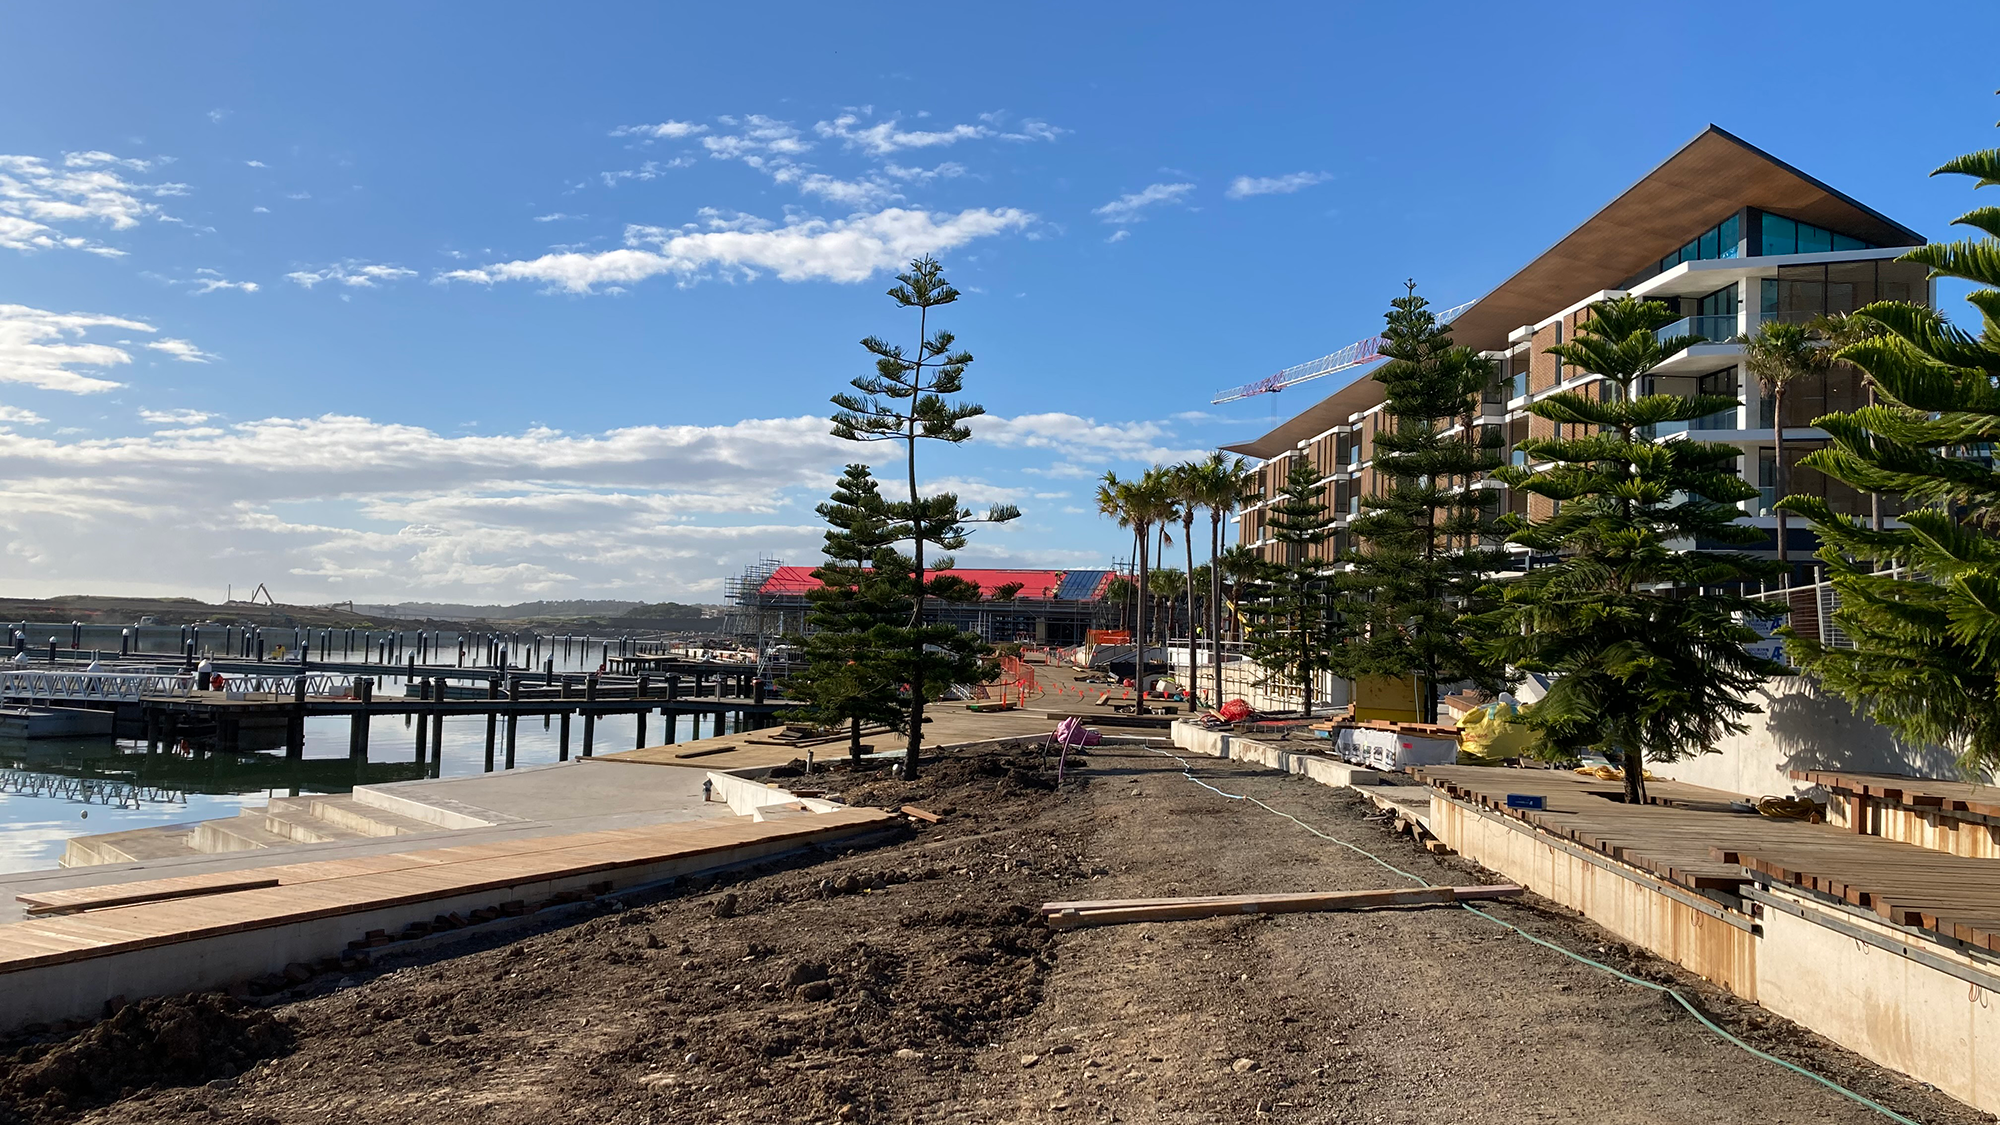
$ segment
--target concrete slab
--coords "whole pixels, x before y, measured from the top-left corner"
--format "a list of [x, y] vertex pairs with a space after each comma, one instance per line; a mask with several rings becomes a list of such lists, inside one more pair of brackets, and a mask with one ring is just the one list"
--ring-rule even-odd
[[[469, 812], [490, 824], [517, 822], [555, 822], [628, 813], [651, 813], [659, 823], [728, 814], [726, 803], [703, 803], [700, 772], [621, 769], [592, 758], [470, 777], [403, 782], [361, 787], [355, 796], [365, 804], [374, 804], [377, 796], [392, 796], [404, 802]], [[399, 807], [391, 809], [430, 822], [437, 821]]]

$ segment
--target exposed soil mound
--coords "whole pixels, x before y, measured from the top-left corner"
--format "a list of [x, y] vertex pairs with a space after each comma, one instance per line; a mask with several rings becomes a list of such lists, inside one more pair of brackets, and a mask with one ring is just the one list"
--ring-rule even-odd
[[0, 1124], [59, 1122], [149, 1087], [190, 1085], [233, 1077], [260, 1060], [290, 1052], [295, 1039], [290, 1025], [264, 1011], [244, 1007], [217, 993], [145, 1000], [128, 1006], [68, 1041], [27, 1047], [10, 1059], [0, 1080]]
[[[840, 789], [842, 799], [851, 804], [893, 808], [910, 802], [947, 815], [950, 807], [931, 808], [931, 801], [948, 806], [972, 796], [980, 809], [991, 809], [1016, 801], [1033, 801], [1055, 789], [1056, 755], [1044, 755], [1038, 746], [934, 757], [920, 763], [915, 780], [905, 784], [884, 765], [852, 770], [842, 762], [825, 779], [829, 786]], [[1077, 774], [1087, 763], [1080, 750], [1070, 751], [1071, 784], [1082, 786], [1083, 778]]]

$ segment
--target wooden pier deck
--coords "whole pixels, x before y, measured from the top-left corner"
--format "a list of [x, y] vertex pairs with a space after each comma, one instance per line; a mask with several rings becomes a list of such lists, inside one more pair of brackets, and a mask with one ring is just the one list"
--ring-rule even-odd
[[429, 933], [436, 917], [459, 914], [459, 925], [476, 910], [513, 914], [593, 887], [609, 890], [882, 830], [895, 818], [879, 809], [847, 808], [819, 814], [802, 811], [761, 821], [735, 816], [569, 834], [529, 837], [24, 894], [18, 896], [35, 916], [0, 926], [0, 1023], [18, 1023], [93, 1014], [110, 995], [143, 996], [219, 985], [349, 948]]
[[[1695, 891], [1734, 893], [1748, 883], [1766, 882], [1815, 893], [1867, 910], [1893, 924], [1919, 930], [1935, 938], [2000, 953], [2000, 859], [1970, 858], [1831, 825], [1732, 811], [1733, 795], [1676, 782], [1648, 781], [1649, 805], [1633, 806], [1622, 803], [1622, 785], [1564, 771], [1486, 767], [1423, 767], [1412, 772], [1448, 795], [1520, 821]], [[1507, 807], [1510, 793], [1543, 797], [1546, 808], [1536, 810]], [[1956, 792], [1955, 783], [1936, 782], [1938, 789]]]

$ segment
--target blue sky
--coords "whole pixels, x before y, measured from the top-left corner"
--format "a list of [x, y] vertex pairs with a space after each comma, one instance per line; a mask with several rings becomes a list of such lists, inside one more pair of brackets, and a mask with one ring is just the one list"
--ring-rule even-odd
[[915, 333], [882, 293], [902, 259], [933, 250], [967, 296], [944, 319], [977, 358], [968, 383], [993, 416], [966, 448], [925, 451], [925, 474], [977, 503], [1012, 499], [1029, 515], [959, 555], [966, 565], [1103, 565], [1124, 542], [1088, 509], [1093, 479], [1254, 434], [1332, 386], [1210, 408], [1213, 393], [1368, 336], [1408, 275], [1440, 306], [1478, 297], [1712, 121], [1933, 237], [1974, 200], [1965, 183], [1924, 177], [1942, 159], [1994, 143], [1992, 76], [1922, 67], [1920, 43], [1984, 41], [2000, 21], [1991, 5], [1900, 4], [1893, 52], [1861, 54], [1879, 7], [1767, 3], [1735, 20], [1583, 5], [1016, 6], [927, 10], [908, 19], [813, 4], [720, 10], [648, 5], [192, 5], [101, 7], [10, 4], [0, 105], [0, 588], [9, 593], [221, 593], [264, 581], [284, 601], [572, 597], [719, 600], [721, 580], [761, 553], [811, 562], [819, 540], [812, 511], [841, 462], [869, 455], [825, 436], [826, 396], [869, 365], [857, 339]]

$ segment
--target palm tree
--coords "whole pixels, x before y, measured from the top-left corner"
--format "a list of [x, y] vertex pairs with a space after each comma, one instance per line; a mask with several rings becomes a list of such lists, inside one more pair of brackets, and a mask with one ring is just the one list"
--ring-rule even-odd
[[1168, 469], [1181, 519], [1186, 560], [1185, 580], [1188, 611], [1188, 676], [1185, 682], [1191, 709], [1194, 705], [1197, 678], [1196, 661], [1197, 634], [1195, 608], [1193, 529], [1197, 509], [1207, 502], [1205, 471], [1206, 462], [1186, 462]]
[[1157, 468], [1147, 470], [1138, 480], [1121, 480], [1113, 471], [1104, 474], [1097, 496], [1100, 511], [1117, 519], [1118, 524], [1134, 529], [1137, 549], [1137, 564], [1135, 580], [1136, 604], [1134, 627], [1135, 655], [1134, 682], [1142, 688], [1136, 695], [1136, 714], [1145, 714], [1143, 690], [1145, 655], [1148, 631], [1147, 610], [1150, 532], [1176, 516], [1177, 510], [1163, 471]]
[[[1784, 399], [1786, 390], [1793, 384], [1826, 371], [1832, 354], [1821, 333], [1806, 325], [1773, 320], [1762, 322], [1754, 335], [1739, 336], [1736, 341], [1744, 347], [1744, 368], [1767, 389], [1773, 404], [1775, 492], [1780, 498], [1788, 495], [1784, 434]], [[1777, 559], [1782, 563], [1789, 563], [1786, 510], [1776, 508]], [[1789, 585], [1790, 577], [1788, 568], [1784, 579]]]
[[[1133, 547], [1131, 555], [1135, 579], [1143, 532], [1128, 516], [1127, 503], [1133, 482], [1122, 481], [1112, 472], [1107, 472], [1102, 478], [1094, 497], [1100, 514], [1113, 518], [1119, 526], [1131, 528], [1133, 535]], [[1121, 577], [1113, 583], [1118, 592], [1111, 594], [1122, 602], [1121, 625], [1137, 630], [1135, 582]]]
[[1199, 482], [1199, 502], [1210, 513], [1211, 533], [1209, 576], [1210, 594], [1208, 610], [1212, 668], [1215, 690], [1214, 705], [1219, 706], [1224, 694], [1222, 667], [1222, 608], [1221, 604], [1222, 556], [1222, 525], [1228, 514], [1237, 507], [1254, 476], [1254, 471], [1247, 460], [1241, 457], [1229, 457], [1218, 451], [1196, 466], [1195, 475]]
[[1159, 628], [1163, 644], [1169, 643], [1176, 616], [1175, 605], [1183, 591], [1186, 579], [1184, 574], [1176, 568], [1161, 567], [1154, 570], [1150, 576], [1150, 591], [1160, 609]]

